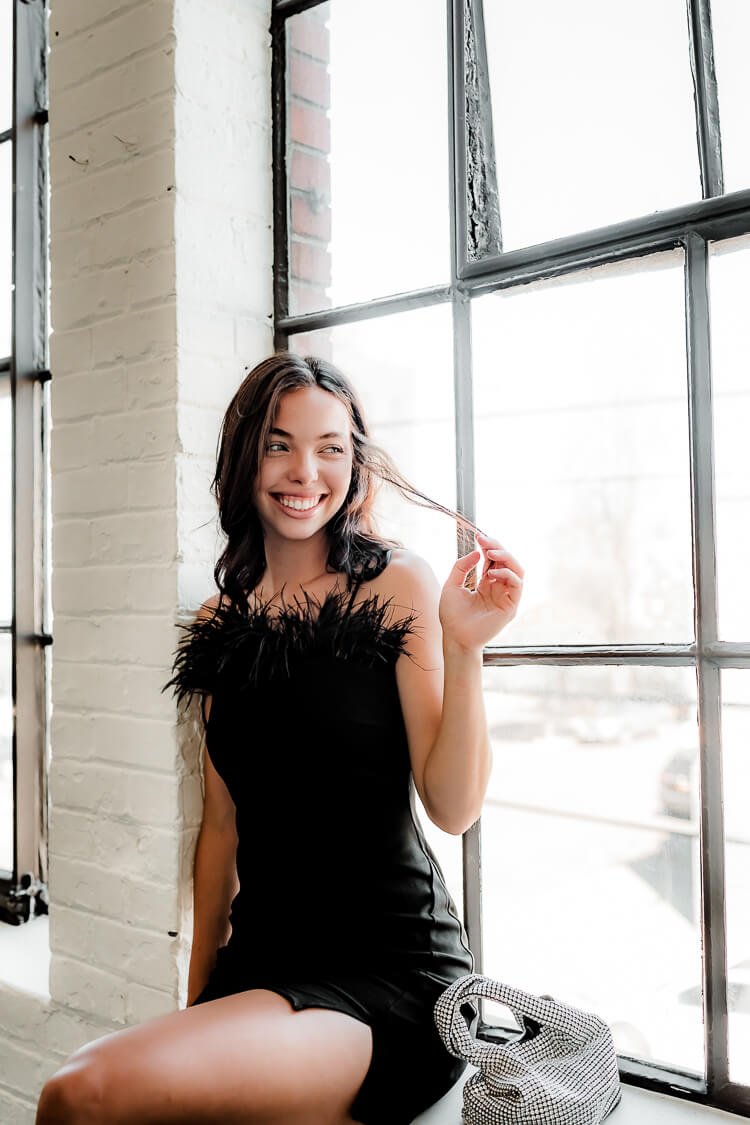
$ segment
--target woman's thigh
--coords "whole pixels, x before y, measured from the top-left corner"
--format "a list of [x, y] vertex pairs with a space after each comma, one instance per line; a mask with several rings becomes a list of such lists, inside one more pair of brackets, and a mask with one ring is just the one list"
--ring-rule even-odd
[[372, 1057], [372, 1034], [369, 1026], [344, 1013], [318, 1008], [295, 1011], [285, 997], [262, 988], [203, 1003], [106, 1036], [76, 1051], [46, 1085], [39, 1102], [37, 1125], [100, 1122], [110, 1125], [172, 1125], [206, 1125], [220, 1121], [228, 1125], [273, 1122], [298, 1125], [345, 1125], [351, 1120], [348, 1111], [366, 1075]]

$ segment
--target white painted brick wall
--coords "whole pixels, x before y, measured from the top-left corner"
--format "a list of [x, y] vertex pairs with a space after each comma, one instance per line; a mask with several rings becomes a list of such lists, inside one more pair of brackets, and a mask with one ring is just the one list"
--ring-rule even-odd
[[177, 636], [175, 626], [213, 592], [212, 571], [218, 544], [210, 485], [221, 415], [245, 368], [271, 351], [272, 272], [269, 0], [216, 0], [209, 13], [200, 0], [51, 0], [50, 117], [52, 337], [53, 685], [50, 844], [50, 997], [46, 999], [0, 983], [0, 1119], [9, 1125], [32, 1125], [40, 1087], [73, 1050], [92, 1039], [184, 1005], [191, 925], [192, 857], [202, 801], [196, 723], [177, 723], [172, 700], [162, 693]]
[[[270, 77], [269, 4], [250, 0], [216, 0], [213, 19], [206, 21], [203, 0], [177, 0], [175, 12], [177, 101], [175, 118], [178, 186], [175, 217], [179, 294], [177, 317], [179, 357], [179, 480], [187, 502], [180, 509], [178, 535], [181, 553], [178, 598], [182, 606], [192, 606], [206, 595], [206, 575], [216, 554], [217, 532], [206, 499], [214, 465], [221, 416], [243, 373], [243, 364], [251, 364], [272, 349], [270, 293], [272, 279]], [[201, 53], [189, 48], [194, 42], [204, 45]], [[194, 260], [203, 263], [200, 271], [189, 268]], [[216, 99], [226, 108], [217, 114]]]

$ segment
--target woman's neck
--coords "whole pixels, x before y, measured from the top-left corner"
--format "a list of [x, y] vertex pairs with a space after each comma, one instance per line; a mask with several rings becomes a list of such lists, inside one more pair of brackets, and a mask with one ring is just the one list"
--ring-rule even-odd
[[311, 540], [298, 541], [288, 540], [277, 542], [267, 537], [265, 543], [266, 567], [256, 590], [264, 598], [274, 597], [285, 587], [285, 597], [293, 597], [295, 593], [307, 589], [311, 590], [322, 585], [330, 585], [333, 574], [327, 567], [329, 545], [326, 538], [316, 536]]

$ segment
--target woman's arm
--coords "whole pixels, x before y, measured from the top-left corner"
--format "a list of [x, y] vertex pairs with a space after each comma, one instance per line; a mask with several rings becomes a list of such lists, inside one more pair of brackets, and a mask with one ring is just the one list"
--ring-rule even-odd
[[[229, 916], [231, 903], [239, 888], [236, 866], [237, 835], [236, 830], [236, 809], [228, 789], [212, 763], [204, 737], [203, 748], [204, 797], [202, 821], [195, 851], [193, 873], [193, 935], [188, 980], [187, 1006], [191, 1005], [203, 989], [215, 964], [217, 949], [226, 943], [230, 935]], [[201, 606], [196, 617], [200, 620], [212, 616], [218, 602], [216, 595]], [[201, 702], [206, 723], [211, 709], [211, 695], [206, 695]]]
[[217, 949], [228, 940], [230, 929], [228, 920], [231, 903], [239, 888], [236, 867], [237, 838], [235, 820], [235, 806], [224, 783], [213, 766], [206, 751], [204, 758], [205, 797], [202, 823], [195, 851], [193, 882], [193, 936], [188, 981], [187, 1005], [190, 1006], [204, 988], [215, 962]]
[[[406, 728], [415, 785], [427, 814], [442, 830], [459, 836], [479, 818], [493, 763], [482, 690], [482, 649], [514, 615], [521, 592], [523, 569], [496, 541], [483, 536], [479, 542], [493, 555], [486, 558], [484, 572], [475, 592], [463, 587], [464, 578], [478, 561], [479, 551], [458, 559], [442, 592], [428, 563], [407, 551], [400, 555], [393, 577], [399, 589], [394, 600], [418, 610], [419, 634], [410, 637], [406, 652], [396, 663], [397, 680]], [[502, 563], [505, 569], [490, 569]]]

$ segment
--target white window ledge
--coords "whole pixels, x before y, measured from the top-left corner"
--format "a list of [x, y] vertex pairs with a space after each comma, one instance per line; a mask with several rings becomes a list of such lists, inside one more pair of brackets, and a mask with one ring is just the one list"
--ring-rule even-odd
[[[604, 1125], [677, 1125], [717, 1125], [721, 1122], [747, 1122], [747, 1118], [706, 1107], [678, 1098], [645, 1090], [622, 1083], [622, 1100], [605, 1121]], [[462, 1125], [462, 1090], [465, 1082], [476, 1069], [472, 1067], [466, 1070], [459, 1080], [441, 1100], [414, 1120], [413, 1125]]]
[[50, 949], [49, 944], [49, 915], [41, 915], [28, 922], [18, 926], [0, 922], [0, 985], [9, 984], [15, 988], [35, 994], [44, 1000], [49, 1000]]
[[[22, 926], [0, 925], [0, 989], [4, 983], [39, 996], [43, 1000], [49, 1000], [49, 918], [43, 915]], [[708, 1125], [712, 1122], [746, 1122], [747, 1118], [698, 1105], [688, 1101], [623, 1084], [622, 1101], [604, 1125], [655, 1125]], [[462, 1125], [462, 1092], [464, 1083], [475, 1068], [467, 1068], [457, 1083], [437, 1104], [416, 1118], [413, 1125]]]

